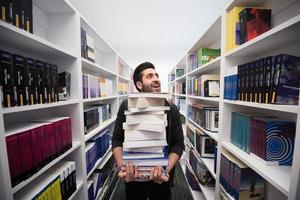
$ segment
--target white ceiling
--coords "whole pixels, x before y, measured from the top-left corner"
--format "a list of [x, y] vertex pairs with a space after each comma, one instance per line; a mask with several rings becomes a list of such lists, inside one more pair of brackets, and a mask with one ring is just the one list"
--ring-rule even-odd
[[134, 69], [140, 62], [149, 61], [155, 64], [162, 78], [162, 82], [166, 82], [167, 73], [172, 69], [200, 37], [204, 30], [206, 30], [209, 26], [221, 13], [224, 8], [228, 4], [229, 0], [69, 0], [79, 11], [117, 51], [124, 60]]

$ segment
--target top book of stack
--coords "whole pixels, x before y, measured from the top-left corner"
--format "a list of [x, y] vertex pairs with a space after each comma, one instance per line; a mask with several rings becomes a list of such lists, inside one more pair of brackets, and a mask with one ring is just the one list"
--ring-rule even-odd
[[131, 112], [131, 108], [135, 108], [140, 109], [152, 107], [160, 107], [165, 106], [165, 99], [170, 98], [170, 95], [167, 93], [133, 93], [128, 95], [128, 107]]

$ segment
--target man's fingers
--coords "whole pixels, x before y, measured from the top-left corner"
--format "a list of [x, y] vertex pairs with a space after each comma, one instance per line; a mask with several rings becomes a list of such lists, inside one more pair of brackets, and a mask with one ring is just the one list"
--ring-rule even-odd
[[151, 168], [150, 173], [150, 180], [153, 180], [154, 176], [154, 169], [156, 168]]
[[160, 179], [164, 182], [165, 182], [169, 181], [169, 177], [168, 177], [164, 175], [160, 177], [162, 178]]
[[161, 167], [159, 165], [157, 168], [158, 174], [158, 178], [160, 178], [162, 174]]
[[137, 168], [135, 165], [134, 170], [134, 178], [138, 178], [139, 176], [138, 166]]

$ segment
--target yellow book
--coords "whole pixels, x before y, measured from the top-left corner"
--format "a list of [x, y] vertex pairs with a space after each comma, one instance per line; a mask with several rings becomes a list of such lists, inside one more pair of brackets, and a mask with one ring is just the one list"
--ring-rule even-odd
[[225, 41], [225, 52], [228, 52], [230, 48], [229, 47], [229, 13], [230, 12], [226, 13], [226, 29], [225, 38], [226, 36]]

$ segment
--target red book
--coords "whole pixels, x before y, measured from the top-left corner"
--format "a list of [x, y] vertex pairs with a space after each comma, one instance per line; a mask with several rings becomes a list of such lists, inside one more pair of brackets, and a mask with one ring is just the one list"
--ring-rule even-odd
[[67, 118], [69, 119], [66, 119], [67, 123], [67, 126], [68, 130], [67, 128], [68, 132], [67, 130], [68, 135], [67, 139], [68, 137], [68, 144], [71, 149], [72, 145], [72, 127], [71, 118]]
[[43, 124], [40, 128], [41, 135], [42, 153], [43, 161], [47, 161], [50, 157], [50, 148], [48, 135], [46, 131], [45, 125]]
[[55, 135], [56, 149], [58, 153], [61, 153], [63, 149], [63, 141], [62, 130], [63, 132], [62, 123], [60, 121], [56, 121], [52, 124], [54, 124], [55, 130]]
[[62, 136], [62, 142], [63, 150], [66, 150], [68, 145], [68, 130], [66, 120], [64, 119], [65, 120], [61, 120], [59, 121], [61, 125], [62, 129], [61, 128], [62, 132], [61, 134]]
[[9, 165], [10, 170], [10, 174], [12, 181], [13, 185], [15, 185], [15, 183], [14, 183], [19, 176], [24, 172], [22, 168], [21, 161], [19, 145], [18, 137], [17, 134], [15, 134], [13, 135], [7, 136], [6, 139], [7, 150]]
[[36, 170], [37, 169], [41, 166], [43, 160], [42, 145], [42, 136], [41, 127], [38, 127], [33, 129], [32, 128], [31, 133], [32, 148], [33, 154], [33, 166]]
[[47, 137], [49, 145], [49, 156], [51, 157], [55, 156], [57, 152], [56, 149], [55, 137], [54, 126], [52, 123], [47, 123], [44, 127]]
[[27, 176], [31, 169], [32, 171], [33, 167], [33, 154], [32, 147], [31, 134], [31, 130], [27, 130], [18, 134], [19, 143], [20, 151], [20, 156], [22, 164], [22, 171], [23, 169], [26, 175]]

